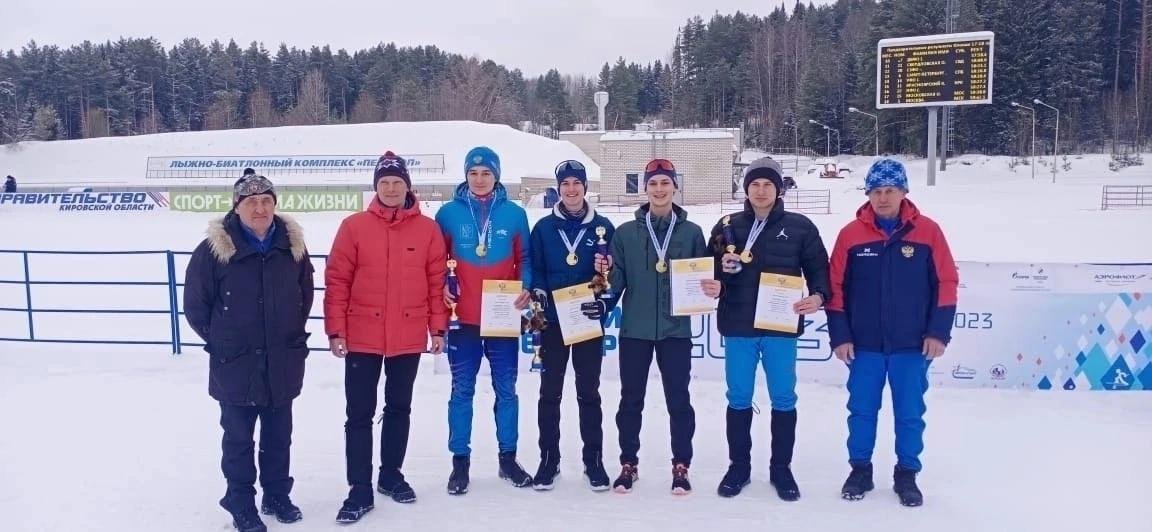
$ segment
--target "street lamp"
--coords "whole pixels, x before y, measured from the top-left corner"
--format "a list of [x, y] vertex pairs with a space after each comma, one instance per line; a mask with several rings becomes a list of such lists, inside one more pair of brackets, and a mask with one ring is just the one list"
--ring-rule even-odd
[[794, 147], [795, 169], [799, 173], [799, 159], [798, 136], [798, 127], [795, 123], [789, 122], [784, 122], [784, 125], [793, 129], [794, 133]]
[[876, 115], [861, 111], [857, 108], [853, 107], [849, 107], [848, 110], [849, 112], [861, 114], [874, 118], [874, 130], [875, 138], [874, 142], [875, 148], [875, 156], [878, 157], [878, 145], [879, 137], [878, 116]]
[[809, 123], [823, 127], [826, 132], [826, 156], [830, 158], [830, 134], [834, 132], [837, 136], [838, 142], [838, 156], [840, 151], [840, 132], [836, 129], [815, 120], [810, 119]]
[[1035, 158], [1036, 154], [1035, 147], [1035, 143], [1036, 139], [1035, 134], [1036, 123], [1035, 110], [1034, 108], [1022, 105], [1012, 100], [1011, 106], [1030, 112], [1032, 119], [1031, 161], [1032, 171], [1032, 179], [1035, 179], [1035, 167], [1036, 163]]
[[1052, 182], [1055, 183], [1056, 177], [1056, 171], [1059, 133], [1059, 109], [1048, 104], [1038, 99], [1034, 99], [1033, 103], [1037, 105], [1042, 105], [1056, 111], [1055, 137], [1054, 142], [1053, 153]]

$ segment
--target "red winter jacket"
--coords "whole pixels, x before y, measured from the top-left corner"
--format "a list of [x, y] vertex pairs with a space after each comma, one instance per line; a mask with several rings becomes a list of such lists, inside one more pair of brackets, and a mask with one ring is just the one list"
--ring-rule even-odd
[[388, 208], [374, 198], [366, 211], [350, 215], [343, 221], [336, 234], [325, 270], [324, 320], [327, 335], [345, 338], [349, 352], [390, 356], [427, 352], [429, 334], [444, 334], [448, 324], [448, 312], [442, 298], [446, 271], [446, 244], [439, 227], [434, 220], [422, 215], [416, 197], [410, 193], [405, 208]]

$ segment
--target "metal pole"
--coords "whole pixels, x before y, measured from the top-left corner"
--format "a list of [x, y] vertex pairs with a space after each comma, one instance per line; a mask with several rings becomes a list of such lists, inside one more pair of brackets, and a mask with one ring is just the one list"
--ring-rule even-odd
[[927, 169], [927, 186], [935, 186], [936, 160], [936, 133], [939, 107], [930, 107], [928, 110], [928, 130], [927, 153], [928, 160]]
[[1042, 105], [1056, 112], [1055, 136], [1053, 150], [1052, 177], [1052, 181], [1054, 184], [1056, 180], [1058, 144], [1059, 136], [1059, 109], [1042, 101], [1038, 98], [1033, 100], [1033, 104]]
[[873, 114], [874, 122], [874, 132], [875, 136], [874, 141], [874, 148], [875, 152], [874, 156], [877, 157], [879, 156], [879, 148], [878, 150], [879, 142], [879, 134], [878, 117]]
[[830, 138], [831, 132], [829, 127], [825, 126], [826, 136], [826, 157], [831, 158], [830, 147]]
[[950, 120], [950, 108], [946, 106], [942, 106], [942, 120], [940, 136], [940, 144], [939, 171], [946, 171], [946, 163], [948, 156], [948, 131]]
[[1032, 180], [1036, 180], [1036, 109], [1032, 109]]
[[1052, 183], [1056, 182], [1057, 161], [1057, 157], [1059, 136], [1059, 110], [1054, 108], [1056, 112], [1056, 118], [1055, 135], [1053, 157]]

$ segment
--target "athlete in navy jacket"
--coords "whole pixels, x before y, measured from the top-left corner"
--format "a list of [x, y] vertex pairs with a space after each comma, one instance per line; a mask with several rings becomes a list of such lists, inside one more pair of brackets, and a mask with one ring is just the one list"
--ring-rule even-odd
[[858, 209], [856, 218], [840, 231], [830, 259], [831, 300], [826, 306], [830, 339], [836, 356], [848, 365], [848, 453], [852, 470], [841, 491], [844, 499], [859, 500], [873, 488], [871, 460], [876, 438], [878, 416], [886, 379], [890, 383], [895, 421], [897, 464], [894, 471], [894, 489], [905, 506], [920, 506], [923, 497], [914, 480], [921, 467], [925, 406], [924, 395], [928, 387], [927, 370], [931, 360], [941, 356], [950, 340], [957, 299], [958, 272], [942, 229], [907, 199], [908, 181], [903, 164], [891, 159], [881, 159], [872, 165], [864, 181], [868, 202]]
[[[610, 220], [599, 214], [585, 199], [587, 179], [585, 167], [579, 161], [560, 162], [555, 171], [560, 199], [552, 213], [539, 220], [530, 232], [531, 272], [534, 297], [543, 304], [549, 325], [542, 332], [541, 358], [543, 363], [538, 408], [540, 466], [533, 478], [533, 487], [538, 490], [551, 490], [559, 473], [561, 400], [569, 358], [574, 371], [584, 471], [589, 487], [596, 491], [608, 490], [610, 480], [603, 466], [603, 415], [599, 388], [602, 363], [605, 351], [602, 335], [566, 346], [553, 299], [554, 291], [578, 285], [588, 285], [596, 273], [594, 263], [600, 237], [596, 230], [603, 228], [605, 241], [610, 241], [616, 229]], [[620, 296], [614, 295], [581, 305], [583, 315], [591, 320], [605, 322]]]

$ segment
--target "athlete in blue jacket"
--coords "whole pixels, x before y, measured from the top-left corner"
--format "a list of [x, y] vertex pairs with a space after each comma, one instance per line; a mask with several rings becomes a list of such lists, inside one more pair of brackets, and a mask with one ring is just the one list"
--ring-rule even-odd
[[[588, 285], [595, 275], [594, 258], [600, 238], [597, 231], [601, 229], [606, 242], [614, 235], [614, 225], [606, 218], [598, 214], [585, 199], [587, 179], [585, 166], [577, 161], [569, 160], [559, 164], [555, 171], [560, 199], [551, 213], [537, 222], [531, 233], [533, 297], [542, 303], [549, 325], [542, 333], [541, 359], [543, 364], [538, 409], [539, 441], [541, 460], [532, 485], [538, 490], [550, 490], [559, 473], [560, 409], [566, 367], [570, 357], [574, 370], [585, 477], [591, 489], [598, 491], [609, 489], [609, 479], [602, 462], [603, 440], [601, 400], [599, 386], [604, 349], [603, 336], [565, 345], [552, 296], [554, 291], [578, 285]], [[604, 321], [619, 297], [615, 295], [582, 305], [581, 310], [588, 319]]]
[[[437, 211], [436, 220], [444, 234], [450, 258], [455, 260], [459, 288], [457, 313], [461, 324], [459, 330], [450, 330], [446, 342], [452, 377], [452, 391], [448, 406], [449, 432], [448, 448], [453, 455], [453, 469], [448, 482], [448, 493], [457, 495], [467, 493], [469, 484], [470, 448], [476, 380], [482, 358], [487, 356], [496, 397], [495, 419], [499, 453], [499, 475], [518, 487], [530, 486], [532, 479], [516, 460], [518, 436], [518, 397], [516, 393], [518, 338], [480, 337], [482, 284], [484, 280], [521, 280], [525, 289], [516, 302], [517, 310], [526, 308], [530, 299], [531, 274], [528, 221], [524, 209], [508, 199], [505, 187], [500, 182], [500, 162], [496, 153], [486, 146], [471, 149], [465, 160], [466, 181], [457, 187], [452, 201], [446, 203]], [[445, 303], [453, 302], [445, 287]]]
[[873, 164], [864, 180], [868, 202], [858, 209], [856, 218], [840, 231], [830, 259], [831, 299], [826, 306], [830, 342], [837, 357], [848, 365], [848, 454], [852, 470], [842, 488], [843, 499], [859, 500], [874, 487], [871, 462], [876, 437], [878, 418], [886, 380], [891, 388], [897, 462], [894, 471], [894, 489], [905, 506], [920, 506], [924, 500], [914, 478], [922, 468], [919, 456], [923, 449], [925, 403], [924, 395], [928, 387], [927, 371], [931, 360], [943, 355], [950, 338], [957, 305], [958, 272], [942, 229], [907, 199], [908, 181], [903, 164], [891, 159], [882, 159]]

